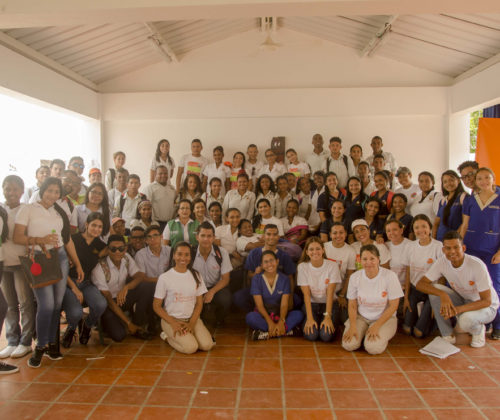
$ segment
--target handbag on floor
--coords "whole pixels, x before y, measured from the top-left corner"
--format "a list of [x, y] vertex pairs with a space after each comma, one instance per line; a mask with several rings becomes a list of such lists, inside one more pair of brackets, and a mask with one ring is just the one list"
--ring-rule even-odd
[[62, 273], [59, 260], [58, 249], [54, 248], [47, 250], [44, 245], [41, 245], [42, 251], [41, 253], [35, 253], [34, 246], [28, 249], [28, 255], [19, 257], [22, 269], [32, 288], [39, 288], [54, 284], [62, 279]]

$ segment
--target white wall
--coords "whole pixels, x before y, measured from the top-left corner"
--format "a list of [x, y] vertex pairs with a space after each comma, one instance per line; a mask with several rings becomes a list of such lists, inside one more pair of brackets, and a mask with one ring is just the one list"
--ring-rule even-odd
[[364, 89], [288, 89], [142, 93], [118, 94], [106, 94], [102, 96], [103, 124], [103, 165], [107, 167], [112, 164], [112, 152], [121, 149], [128, 155], [127, 168], [147, 180], [149, 165], [159, 138], [170, 139], [172, 154], [177, 161], [182, 154], [189, 152], [190, 141], [194, 138], [201, 138], [205, 148], [205, 155], [210, 156], [214, 146], [221, 144], [226, 148], [226, 159], [239, 150], [245, 151], [248, 143], [256, 143], [262, 151], [268, 147], [273, 136], [286, 136], [286, 147], [295, 147], [300, 155], [309, 152], [312, 134], [319, 132], [328, 140], [332, 136], [337, 135], [344, 139], [344, 150], [354, 143], [360, 143], [368, 156], [371, 152], [369, 145], [372, 136], [379, 135], [383, 137], [386, 149], [394, 153], [399, 164], [411, 167], [416, 174], [423, 169], [439, 174], [447, 167], [447, 132], [448, 128], [447, 111], [447, 88], [368, 88]]

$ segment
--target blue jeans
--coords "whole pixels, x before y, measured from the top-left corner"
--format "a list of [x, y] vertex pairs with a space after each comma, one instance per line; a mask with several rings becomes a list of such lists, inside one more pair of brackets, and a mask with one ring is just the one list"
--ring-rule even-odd
[[[90, 279], [86, 279], [80, 283], [74, 282], [83, 295], [85, 304], [89, 307], [89, 314], [84, 323], [90, 328], [97, 324], [98, 320], [104, 312], [107, 306], [106, 300], [100, 291], [91, 283]], [[66, 318], [68, 322], [68, 326], [75, 329], [83, 316], [83, 308], [76, 296], [68, 286], [65, 291], [62, 307], [66, 314]]]
[[62, 303], [66, 287], [69, 268], [69, 261], [64, 247], [60, 247], [58, 253], [62, 274], [62, 279], [57, 283], [44, 287], [33, 289], [37, 302], [36, 327], [38, 346], [43, 347], [50, 343], [54, 343], [57, 341], [59, 321]]
[[[319, 329], [313, 326], [313, 332], [308, 334], [304, 333], [304, 338], [310, 341], [315, 341], [319, 339], [324, 342], [330, 342], [333, 338], [333, 333], [329, 333], [323, 328]], [[323, 313], [326, 312], [326, 303], [315, 303], [311, 302], [312, 315], [315, 321], [319, 327], [324, 318]], [[336, 311], [336, 305], [332, 305], [332, 310], [331, 319], [333, 324], [335, 325]], [[302, 309], [304, 315], [304, 319], [303, 328], [307, 320], [307, 313], [304, 305]]]
[[8, 306], [7, 314], [5, 319], [6, 337], [9, 346], [16, 346], [20, 344], [27, 346], [31, 346], [35, 325], [35, 308], [33, 292], [29, 283], [19, 265], [10, 267], [5, 267], [1, 284], [2, 291]]
[[[246, 322], [249, 326], [251, 328], [255, 330], [268, 331], [268, 325], [266, 321], [262, 315], [258, 311], [249, 312], [246, 316]], [[293, 310], [287, 313], [286, 320], [286, 332], [291, 330], [301, 323], [303, 316], [302, 312], [298, 310]]]
[[[404, 325], [418, 329], [424, 336], [428, 335], [431, 331], [434, 324], [432, 318], [432, 310], [428, 295], [416, 289], [415, 286], [411, 285], [409, 296], [409, 300], [411, 311], [407, 310], [404, 317]], [[424, 304], [420, 316], [418, 314], [417, 304], [420, 302], [424, 302]]]
[[[464, 331], [471, 334], [479, 334], [483, 325], [493, 321], [496, 315], [497, 311], [490, 307], [465, 312], [460, 314], [456, 317], [458, 326]], [[435, 316], [438, 327], [442, 336], [450, 336], [453, 332], [453, 327], [450, 319], [445, 319], [440, 315], [441, 300], [439, 296], [429, 295], [429, 299]], [[449, 295], [454, 306], [459, 306], [471, 302], [470, 300], [465, 299], [451, 288], [436, 283], [435, 287], [444, 291]]]

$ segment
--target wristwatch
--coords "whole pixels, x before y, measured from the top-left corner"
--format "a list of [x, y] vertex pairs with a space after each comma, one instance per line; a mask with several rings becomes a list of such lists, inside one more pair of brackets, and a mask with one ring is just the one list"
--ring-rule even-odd
[[328, 312], [325, 312], [324, 311], [323, 316], [329, 316], [332, 315]]

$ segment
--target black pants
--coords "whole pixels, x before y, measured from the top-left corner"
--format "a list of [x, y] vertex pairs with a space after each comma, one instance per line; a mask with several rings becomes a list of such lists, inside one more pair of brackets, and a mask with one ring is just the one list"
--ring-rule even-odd
[[[155, 283], [141, 283], [134, 289], [128, 291], [125, 302], [121, 307], [122, 311], [128, 311], [132, 313], [132, 322], [139, 327], [145, 327], [150, 321], [153, 313], [152, 302], [154, 293]], [[122, 321], [108, 306], [101, 317], [101, 321], [103, 329], [114, 341], [121, 342], [126, 337], [128, 330]]]
[[232, 300], [232, 296], [230, 291], [228, 287], [225, 287], [217, 292], [214, 296], [212, 301], [208, 304], [204, 304], [203, 310], [201, 316], [203, 321], [209, 324], [214, 324], [217, 322], [222, 322], [225, 318], [229, 312]]

